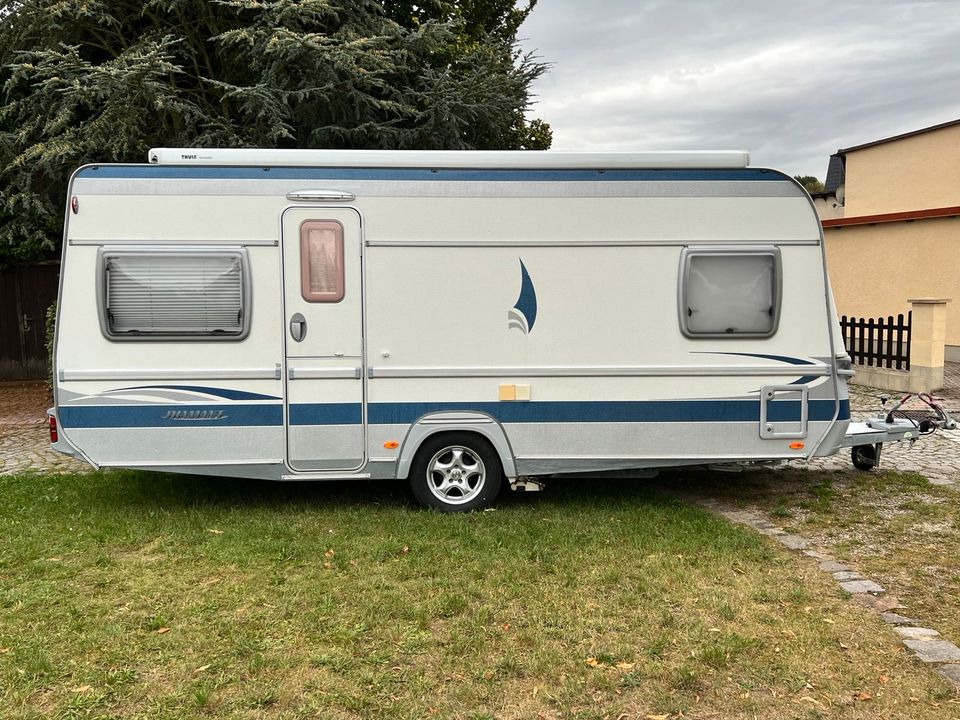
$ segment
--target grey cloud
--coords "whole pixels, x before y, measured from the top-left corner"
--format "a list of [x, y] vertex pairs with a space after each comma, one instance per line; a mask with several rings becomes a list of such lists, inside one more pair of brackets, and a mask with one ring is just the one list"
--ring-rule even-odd
[[533, 114], [552, 123], [556, 149], [592, 150], [730, 148], [751, 150], [754, 164], [779, 167], [791, 173], [824, 175], [828, 155], [837, 149], [960, 117], [960, 52], [960, 13], [955, 2], [829, 2], [813, 0], [803, 3], [687, 1], [657, 2], [542, 0], [522, 29], [524, 46], [554, 65], [534, 89], [539, 98]]

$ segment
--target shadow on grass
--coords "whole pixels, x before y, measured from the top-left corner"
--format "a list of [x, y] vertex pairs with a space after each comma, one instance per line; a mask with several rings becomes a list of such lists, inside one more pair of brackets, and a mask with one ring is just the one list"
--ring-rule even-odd
[[184, 508], [253, 509], [306, 508], [329, 509], [339, 507], [413, 507], [404, 484], [394, 481], [283, 482], [251, 479], [124, 470], [113, 470], [95, 474], [96, 480], [89, 489], [98, 503], [117, 506], [141, 506], [171, 510]]
[[656, 487], [668, 492], [681, 492], [708, 498], [733, 502], [790, 493], [804, 494], [814, 486], [825, 483], [830, 484], [841, 479], [846, 481], [853, 480], [853, 472], [845, 470], [835, 470], [817, 471], [793, 468], [775, 469], [762, 467], [746, 468], [741, 472], [728, 472], [699, 468], [668, 470], [654, 480]]
[[329, 533], [338, 533], [339, 543], [357, 542], [378, 556], [394, 557], [416, 542], [449, 544], [448, 550], [519, 554], [542, 569], [548, 565], [560, 572], [561, 549], [582, 554], [589, 547], [602, 554], [626, 541], [649, 552], [675, 553], [696, 558], [723, 552], [767, 562], [769, 549], [751, 534], [733, 529], [725, 521], [652, 485], [648, 478], [551, 478], [544, 493], [514, 493], [505, 489], [491, 512], [449, 515], [422, 509], [413, 502], [404, 481], [362, 481], [290, 483], [124, 470], [112, 470], [87, 474], [22, 476], [0, 479], [5, 506], [0, 508], [0, 520], [5, 512], [22, 524], [19, 553], [49, 552], [50, 538], [60, 538], [67, 544], [137, 548], [163, 537], [165, 543], [185, 542], [199, 552], [217, 554], [225, 562], [248, 564], [256, 559], [303, 557], [323, 551]]
[[[287, 482], [125, 470], [106, 470], [95, 473], [45, 477], [44, 484], [83, 496], [87, 502], [102, 507], [115, 507], [174, 510], [192, 508], [229, 509], [314, 509], [321, 510], [373, 508], [422, 511], [412, 498], [406, 480], [321, 481]], [[548, 478], [545, 491], [537, 493], [512, 492], [505, 483], [493, 507], [500, 511], [536, 510], [549, 507], [605, 507], [612, 511], [622, 506], [674, 506], [681, 503], [647, 478], [573, 477]]]
[[911, 494], [929, 488], [929, 482], [923, 475], [892, 470], [861, 471], [852, 468], [828, 470], [818, 470], [794, 468], [752, 468], [739, 473], [714, 472], [704, 469], [692, 469], [666, 472], [658, 478], [655, 486], [660, 492], [705, 500], [720, 501], [739, 508], [748, 507], [767, 511], [776, 516], [789, 517], [791, 507], [826, 513], [843, 513], [845, 496], [865, 494], [881, 495], [901, 493]]
[[[108, 508], [149, 511], [156, 510], [212, 509], [217, 510], [247, 509], [348, 511], [366, 508], [416, 512], [423, 511], [413, 502], [406, 480], [286, 482], [127, 470], [106, 470], [101, 472], [60, 476], [36, 475], [37, 481], [22, 485], [23, 494], [35, 493], [38, 485], [52, 492], [74, 496], [75, 504]], [[737, 474], [699, 468], [671, 469], [654, 478], [583, 476], [547, 478], [545, 491], [538, 493], [517, 493], [504, 486], [494, 506], [501, 512], [535, 512], [548, 508], [583, 508], [616, 510], [643, 505], [648, 507], [684, 505], [683, 496], [723, 501], [738, 506], [750, 504], [765, 506], [808, 498], [825, 504], [833, 500], [835, 484], [877, 482], [877, 478], [850, 471], [828, 471], [751, 469]]]

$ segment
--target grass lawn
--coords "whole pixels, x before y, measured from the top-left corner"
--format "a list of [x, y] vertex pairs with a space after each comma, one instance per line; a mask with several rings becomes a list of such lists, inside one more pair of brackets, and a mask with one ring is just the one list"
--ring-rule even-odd
[[[131, 472], [110, 472], [63, 476], [0, 476], [0, 717], [5, 718], [666, 718], [948, 718], [960, 715], [953, 689], [906, 653], [878, 617], [848, 602], [832, 580], [805, 559], [782, 550], [767, 539], [657, 493], [646, 481], [553, 482], [544, 496], [504, 496], [492, 512], [450, 516], [415, 509], [395, 484], [288, 485]], [[833, 486], [825, 474], [792, 478], [818, 501], [819, 485]], [[815, 515], [783, 515], [807, 532]], [[750, 477], [723, 475], [711, 480], [729, 487]], [[843, 493], [822, 501], [838, 508]], [[784, 494], [783, 513], [796, 512]]]
[[687, 489], [762, 509], [784, 527], [804, 535], [886, 587], [906, 606], [900, 613], [920, 619], [954, 641], [960, 641], [960, 489], [956, 486], [933, 486], [922, 476], [891, 471], [817, 473], [815, 482], [803, 482], [805, 475], [797, 472], [746, 473], [736, 489], [717, 490], [706, 475], [689, 475], [684, 482]]

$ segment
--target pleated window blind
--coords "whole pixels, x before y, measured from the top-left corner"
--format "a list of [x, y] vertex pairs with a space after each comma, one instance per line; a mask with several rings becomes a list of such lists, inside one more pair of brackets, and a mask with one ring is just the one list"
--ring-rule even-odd
[[105, 310], [107, 330], [109, 335], [220, 336], [226, 338], [242, 335], [244, 328], [244, 256], [238, 252], [209, 254], [191, 253], [120, 254], [104, 257]]

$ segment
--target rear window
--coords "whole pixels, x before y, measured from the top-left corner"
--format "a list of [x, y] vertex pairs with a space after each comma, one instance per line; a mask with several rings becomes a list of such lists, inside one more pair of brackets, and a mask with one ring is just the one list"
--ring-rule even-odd
[[101, 250], [99, 287], [101, 325], [105, 335], [111, 339], [194, 338], [232, 340], [241, 338], [247, 333], [249, 317], [248, 306], [249, 283], [245, 250], [237, 249], [164, 248], [155, 250]]

